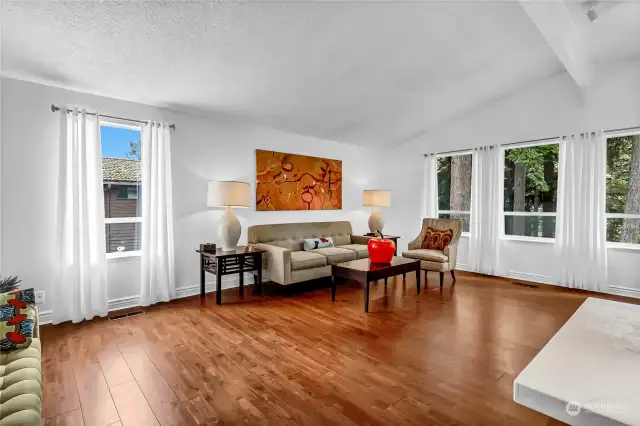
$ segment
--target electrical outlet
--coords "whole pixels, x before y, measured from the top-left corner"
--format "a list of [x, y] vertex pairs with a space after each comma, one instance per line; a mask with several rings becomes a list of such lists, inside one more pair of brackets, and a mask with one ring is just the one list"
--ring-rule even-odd
[[45, 301], [45, 292], [43, 291], [36, 291], [35, 294], [35, 300], [37, 304], [43, 304]]

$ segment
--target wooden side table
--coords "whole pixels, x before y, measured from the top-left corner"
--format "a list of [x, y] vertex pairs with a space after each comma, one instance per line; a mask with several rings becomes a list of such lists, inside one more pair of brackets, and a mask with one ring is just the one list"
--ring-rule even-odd
[[[398, 251], [397, 250], [398, 243], [398, 239], [402, 237], [397, 236], [385, 235], [384, 234], [384, 238], [387, 239], [393, 240], [396, 247], [396, 249], [394, 255], [395, 256], [397, 256]], [[362, 236], [372, 238], [380, 236], [378, 235], [374, 235], [366, 234]]]
[[220, 306], [222, 302], [221, 285], [221, 279], [223, 275], [239, 274], [239, 292], [240, 296], [244, 296], [244, 272], [255, 271], [254, 278], [254, 294], [258, 295], [262, 295], [262, 257], [264, 250], [259, 249], [252, 247], [237, 247], [235, 250], [227, 251], [217, 248], [215, 253], [196, 250], [200, 255], [200, 296], [205, 297], [205, 272], [216, 275], [216, 304]]

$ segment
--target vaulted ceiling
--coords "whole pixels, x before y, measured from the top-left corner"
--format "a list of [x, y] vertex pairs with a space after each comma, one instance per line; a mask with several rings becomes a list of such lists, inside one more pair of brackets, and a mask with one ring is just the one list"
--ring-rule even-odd
[[61, 2], [4, 0], [2, 14], [2, 75], [200, 114], [226, 113], [238, 115], [258, 124], [317, 137], [368, 146], [394, 146], [416, 137], [438, 123], [565, 70], [575, 78], [577, 90], [585, 90], [590, 62], [640, 56], [640, 3], [636, 0], [596, 3], [594, 7], [600, 16], [592, 23], [586, 17], [584, 3], [557, 0], [537, 10], [521, 2], [450, 1], [446, 2], [181, 2], [157, 1]]

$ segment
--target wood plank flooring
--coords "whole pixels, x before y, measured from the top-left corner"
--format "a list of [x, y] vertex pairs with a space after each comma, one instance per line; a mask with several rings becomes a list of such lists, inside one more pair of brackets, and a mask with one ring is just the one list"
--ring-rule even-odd
[[113, 426], [246, 424], [309, 425], [331, 424], [350, 425], [538, 425], [559, 424], [545, 416], [515, 404], [512, 400], [512, 381], [590, 294], [553, 287], [527, 288], [505, 280], [460, 273], [454, 288], [448, 280], [442, 293], [431, 275], [428, 291], [417, 296], [413, 277], [391, 279], [386, 290], [382, 281], [372, 286], [370, 314], [363, 313], [363, 291], [354, 283], [339, 285], [335, 304], [330, 301], [330, 289], [320, 289], [287, 297], [272, 295], [254, 298], [249, 287], [243, 300], [234, 289], [225, 292], [222, 306], [215, 305], [214, 293], [204, 300], [194, 297], [152, 307], [143, 315], [112, 321], [102, 319], [81, 323], [42, 327], [44, 391], [44, 413], [47, 425], [84, 425]]

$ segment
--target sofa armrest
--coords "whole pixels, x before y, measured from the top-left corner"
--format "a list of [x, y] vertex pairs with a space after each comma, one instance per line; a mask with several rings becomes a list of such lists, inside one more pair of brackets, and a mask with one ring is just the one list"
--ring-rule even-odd
[[291, 250], [282, 247], [262, 243], [258, 244], [251, 244], [251, 246], [265, 250], [266, 269], [269, 273], [269, 279], [283, 285], [289, 284], [291, 280]]
[[457, 253], [458, 243], [454, 243], [456, 244], [451, 244], [444, 249], [444, 254], [448, 256], [449, 269], [451, 270], [455, 269], [457, 258]]
[[374, 237], [369, 236], [355, 235], [351, 235], [351, 243], [354, 244], [358, 244], [367, 245], [369, 240]]

